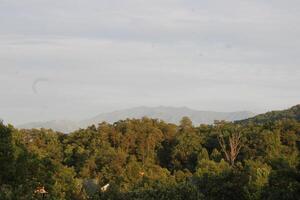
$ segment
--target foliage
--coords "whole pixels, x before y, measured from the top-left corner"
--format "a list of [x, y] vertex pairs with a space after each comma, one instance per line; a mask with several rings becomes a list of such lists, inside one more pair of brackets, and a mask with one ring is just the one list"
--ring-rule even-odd
[[[300, 199], [300, 181], [299, 148], [300, 125], [298, 115], [299, 105], [288, 111], [269, 113], [242, 123], [217, 122], [213, 125], [206, 125], [194, 126], [189, 118], [184, 117], [178, 126], [160, 120], [147, 118], [122, 120], [111, 124], [105, 122], [82, 129], [76, 131], [67, 135], [44, 129], [19, 130], [10, 125], [0, 124], [0, 199], [7, 200], [48, 199], [59, 200], [118, 199], [122, 200], [133, 199], [183, 199], [187, 200], [208, 199]], [[43, 195], [35, 191], [43, 186], [47, 193]]]

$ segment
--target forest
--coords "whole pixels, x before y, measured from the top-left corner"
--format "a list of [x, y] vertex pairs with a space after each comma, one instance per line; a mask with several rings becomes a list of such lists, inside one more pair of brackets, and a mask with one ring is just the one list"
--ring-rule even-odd
[[223, 200], [300, 199], [300, 104], [287, 110], [266, 113], [247, 120], [234, 122], [216, 121], [211, 125], [194, 125], [188, 117], [183, 117], [178, 125], [146, 117], [139, 119], [125, 119], [112, 124], [104, 122], [66, 134], [61, 133], [46, 129], [18, 129], [9, 124], [0, 123], [0, 200], [27, 200], [36, 199], [59, 200], [159, 200], [205, 200]]

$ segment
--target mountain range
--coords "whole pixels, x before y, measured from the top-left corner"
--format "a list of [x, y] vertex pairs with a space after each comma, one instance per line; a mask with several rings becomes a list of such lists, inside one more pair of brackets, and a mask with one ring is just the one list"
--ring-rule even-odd
[[236, 121], [250, 118], [255, 116], [255, 114], [249, 111], [229, 112], [200, 111], [191, 109], [186, 107], [165, 107], [167, 106], [151, 107], [142, 106], [133, 108], [116, 111], [107, 113], [103, 113], [91, 118], [79, 121], [57, 120], [50, 121], [44, 122], [36, 122], [28, 123], [17, 126], [17, 128], [23, 128], [27, 129], [36, 128], [47, 128], [55, 130], [61, 132], [68, 133], [80, 128], [84, 128], [88, 126], [93, 124], [97, 124], [104, 121], [112, 123], [117, 121], [122, 120], [129, 118], [139, 118], [146, 117], [164, 120], [164, 121], [172, 123], [178, 124], [182, 117], [187, 116], [192, 120], [195, 125], [204, 124], [212, 124], [216, 120]]

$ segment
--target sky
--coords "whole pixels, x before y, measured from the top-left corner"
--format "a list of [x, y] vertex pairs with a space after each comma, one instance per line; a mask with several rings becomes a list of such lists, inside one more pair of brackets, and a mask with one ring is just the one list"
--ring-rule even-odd
[[121, 0], [0, 0], [0, 118], [9, 123], [18, 124], [34, 121], [43, 121], [57, 119], [81, 120], [105, 112], [139, 106], [186, 106], [193, 109], [219, 111], [237, 111], [244, 110], [260, 113], [271, 110], [284, 109], [300, 103], [300, 0], [277, 0]]

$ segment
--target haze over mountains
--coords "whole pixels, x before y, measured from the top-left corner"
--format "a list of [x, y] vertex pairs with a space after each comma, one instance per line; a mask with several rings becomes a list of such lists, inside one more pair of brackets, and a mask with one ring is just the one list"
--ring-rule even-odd
[[56, 120], [44, 122], [35, 122], [24, 124], [17, 127], [20, 128], [49, 128], [58, 131], [66, 133], [71, 132], [77, 129], [86, 127], [93, 124], [97, 124], [104, 121], [112, 123], [122, 119], [131, 118], [140, 118], [145, 117], [160, 119], [164, 120], [164, 121], [177, 124], [181, 119], [182, 117], [187, 116], [192, 120], [194, 124], [212, 124], [216, 120], [220, 120], [233, 121], [246, 119], [255, 116], [255, 114], [249, 111], [229, 112], [200, 111], [191, 109], [186, 107], [168, 107], [164, 106], [154, 107], [149, 107], [143, 106], [122, 110], [100, 114], [92, 118], [80, 121]]

